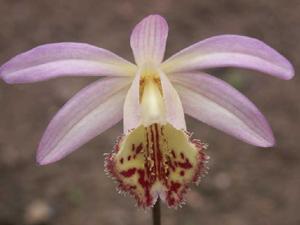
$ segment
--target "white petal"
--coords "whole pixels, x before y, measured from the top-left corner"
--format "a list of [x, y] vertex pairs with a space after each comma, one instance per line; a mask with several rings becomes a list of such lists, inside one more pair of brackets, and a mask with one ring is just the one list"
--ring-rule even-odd
[[163, 96], [165, 105], [166, 113], [166, 120], [176, 128], [178, 129], [182, 129], [186, 130], [186, 125], [185, 120], [184, 113], [181, 101], [177, 93], [177, 92], [165, 74], [161, 72], [160, 75], [161, 83], [163, 92]]
[[127, 93], [124, 104], [124, 114], [123, 125], [124, 133], [126, 134], [131, 130], [135, 128], [140, 125], [141, 119], [141, 111], [139, 95], [140, 89], [139, 91], [140, 83], [140, 72], [138, 71]]

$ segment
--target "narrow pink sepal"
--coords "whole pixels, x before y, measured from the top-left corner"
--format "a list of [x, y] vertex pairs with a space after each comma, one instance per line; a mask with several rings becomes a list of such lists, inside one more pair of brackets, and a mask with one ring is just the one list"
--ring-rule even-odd
[[213, 68], [224, 67], [237, 67], [255, 70], [286, 80], [291, 79], [294, 75], [294, 69], [290, 62], [278, 52], [261, 41], [260, 40], [248, 37], [236, 35], [221, 35], [206, 39], [182, 50], [168, 59], [163, 63], [162, 68], [167, 74], [186, 71], [190, 71]]
[[183, 74], [171, 76], [169, 77], [174, 83], [177, 90], [182, 101], [185, 113], [207, 124], [235, 137], [250, 144], [262, 147], [272, 147], [275, 143], [273, 133], [266, 119], [252, 102], [238, 91], [225, 82], [219, 79], [204, 73], [187, 73]]
[[42, 165], [51, 163], [61, 159], [109, 128], [114, 125], [122, 119], [122, 110], [125, 96], [130, 84], [131, 80], [130, 78], [106, 78], [95, 82], [83, 89], [68, 101], [53, 118], [45, 132], [39, 145], [37, 153], [37, 162]]
[[65, 76], [132, 76], [135, 74], [136, 66], [113, 53], [107, 50], [103, 49], [88, 44], [67, 42], [65, 43], [55, 43], [42, 45], [20, 54], [16, 56], [0, 67], [0, 77], [5, 81], [12, 84], [17, 83], [29, 83], [46, 80], [53, 78]]
[[149, 63], [153, 63], [157, 65], [162, 62], [164, 55], [166, 46], [166, 42], [168, 34], [168, 25], [165, 19], [158, 15], [150, 15], [142, 20], [141, 22], [136, 25], [131, 35], [130, 42], [133, 52], [136, 63], [141, 66], [146, 62]]

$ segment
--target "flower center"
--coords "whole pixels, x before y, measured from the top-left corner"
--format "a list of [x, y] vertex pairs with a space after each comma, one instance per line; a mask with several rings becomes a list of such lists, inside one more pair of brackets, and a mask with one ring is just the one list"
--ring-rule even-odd
[[143, 71], [140, 82], [140, 96], [141, 112], [141, 116], [142, 124], [146, 126], [156, 123], [165, 124], [166, 122], [165, 111], [165, 107], [163, 98], [163, 94], [160, 79], [157, 71], [156, 71], [150, 67], [145, 67]]

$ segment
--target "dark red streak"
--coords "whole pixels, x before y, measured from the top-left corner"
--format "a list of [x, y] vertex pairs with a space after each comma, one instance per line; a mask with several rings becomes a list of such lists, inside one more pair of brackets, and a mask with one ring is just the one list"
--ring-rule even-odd
[[156, 138], [156, 150], [155, 154], [156, 158], [155, 160], [157, 165], [156, 166], [156, 170], [158, 177], [159, 180], [162, 180], [163, 174], [162, 175], [163, 170], [162, 165], [163, 167], [162, 160], [162, 156], [159, 144], [159, 139], [158, 126], [157, 124], [153, 125], [155, 126]]
[[150, 205], [152, 201], [152, 197], [150, 193], [150, 185], [148, 181], [146, 181], [145, 176], [145, 171], [140, 169], [136, 172], [138, 172], [139, 176], [138, 182], [142, 185], [145, 191], [146, 205]]
[[174, 159], [176, 159], [176, 156], [174, 150], [172, 150], [171, 153]]
[[143, 148], [143, 144], [141, 142], [137, 147], [135, 151], [135, 153], [136, 155], [140, 153], [141, 152]]
[[186, 161], [184, 163], [180, 162], [177, 163], [179, 167], [183, 168], [184, 169], [191, 169], [192, 168], [192, 164], [190, 163], [188, 159], [186, 159]]
[[120, 174], [125, 177], [130, 177], [135, 174], [136, 170], [136, 168], [132, 168], [126, 171], [121, 171]]
[[180, 155], [182, 159], [184, 159], [184, 155], [181, 151]]

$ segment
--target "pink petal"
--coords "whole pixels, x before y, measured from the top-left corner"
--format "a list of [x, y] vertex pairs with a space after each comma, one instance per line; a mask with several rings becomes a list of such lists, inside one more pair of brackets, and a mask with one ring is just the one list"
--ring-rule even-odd
[[79, 92], [65, 104], [61, 110], [53, 118], [43, 136], [38, 149], [37, 156], [37, 160], [39, 164], [46, 164], [58, 161], [112, 126], [122, 119], [122, 111], [124, 99], [131, 80], [130, 78], [105, 78], [91, 84]]
[[184, 49], [173, 56], [163, 63], [162, 68], [167, 73], [174, 73], [182, 71], [190, 71], [200, 69], [204, 69], [222, 67], [237, 67], [255, 70], [286, 80], [291, 79], [294, 75], [294, 70], [290, 62], [276, 51], [262, 42], [256, 39], [237, 35], [220, 35], [199, 42], [189, 47]]
[[162, 62], [164, 56], [168, 31], [168, 27], [167, 23], [164, 18], [158, 15], [150, 15], [142, 20], [140, 23], [136, 25], [131, 35], [130, 42], [133, 52], [136, 63], [141, 66], [146, 62], [151, 62], [155, 64], [158, 64]]
[[46, 80], [53, 78], [64, 76], [132, 76], [135, 74], [136, 66], [107, 50], [96, 47], [88, 44], [78, 43], [54, 43], [52, 44], [47, 44], [39, 46], [16, 56], [3, 65], [0, 69], [0, 77], [8, 83], [28, 83]]
[[141, 79], [140, 71], [138, 71], [127, 93], [124, 104], [124, 110], [123, 129], [125, 134], [126, 134], [131, 130], [135, 128], [140, 125], [141, 121], [141, 111], [139, 95], [140, 93], [140, 77]]
[[266, 120], [253, 103], [238, 91], [225, 82], [207, 74], [201, 73], [194, 74], [192, 73], [185, 73], [187, 74], [175, 75], [170, 77], [172, 81], [176, 84], [175, 86], [182, 101], [185, 112], [191, 116], [207, 124], [233, 136], [250, 144], [263, 147], [268, 147], [273, 146], [275, 142], [272, 132]]
[[164, 73], [160, 73], [161, 86], [162, 86], [164, 102], [165, 104], [166, 114], [166, 118], [168, 122], [176, 128], [178, 129], [182, 129], [186, 130], [186, 126], [183, 108], [182, 109], [182, 104], [178, 95], [175, 89], [171, 83], [168, 78]]

